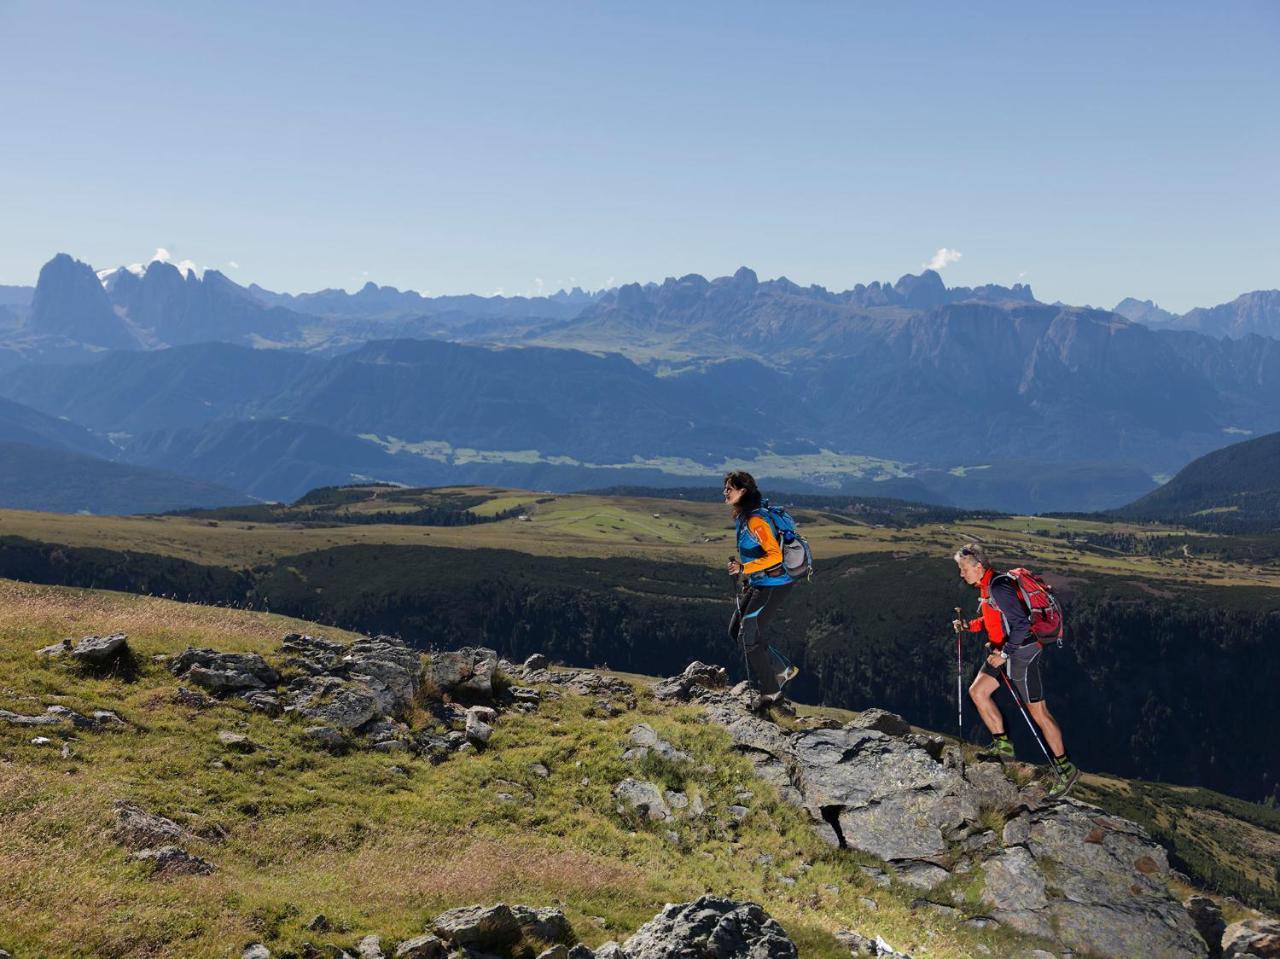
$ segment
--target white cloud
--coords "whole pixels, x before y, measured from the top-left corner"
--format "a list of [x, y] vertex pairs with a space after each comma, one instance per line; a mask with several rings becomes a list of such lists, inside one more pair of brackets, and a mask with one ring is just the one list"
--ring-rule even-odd
[[240, 268], [240, 264], [235, 261], [228, 261], [228, 266], [232, 269], [237, 270]]
[[931, 259], [925, 264], [925, 268], [932, 270], [941, 270], [960, 259], [963, 254], [956, 250], [944, 247], [938, 249]]
[[544, 295], [544, 280], [540, 277], [534, 277], [535, 291], [534, 295], [540, 297]]

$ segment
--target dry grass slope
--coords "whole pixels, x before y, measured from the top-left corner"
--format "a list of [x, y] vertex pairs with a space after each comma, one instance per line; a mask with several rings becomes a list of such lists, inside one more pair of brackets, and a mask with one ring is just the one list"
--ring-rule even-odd
[[[495, 901], [561, 904], [588, 945], [624, 937], [664, 905], [709, 891], [759, 901], [788, 928], [805, 957], [840, 957], [832, 932], [850, 926], [885, 938], [919, 957], [958, 959], [978, 954], [980, 943], [996, 955], [1008, 955], [1012, 945], [1000, 930], [975, 930], [927, 910], [912, 910], [910, 890], [873, 887], [851, 857], [825, 849], [799, 813], [779, 800], [693, 708], [666, 709], [642, 694], [639, 712], [602, 719], [588, 701], [572, 695], [546, 703], [537, 714], [505, 716], [488, 751], [433, 767], [403, 756], [359, 752], [336, 756], [303, 745], [294, 721], [275, 721], [232, 701], [197, 711], [174, 702], [175, 681], [154, 658], [192, 645], [260, 652], [279, 666], [278, 639], [294, 629], [341, 640], [342, 632], [265, 614], [178, 604], [153, 598], [0, 582], [0, 708], [31, 713], [57, 702], [78, 710], [113, 709], [130, 724], [125, 732], [79, 732], [60, 749], [31, 744], [32, 730], [0, 725], [0, 945], [20, 957], [230, 957], [250, 941], [266, 941], [277, 956], [296, 953], [304, 941], [335, 941], [348, 947], [368, 931], [394, 940], [420, 932], [426, 918], [450, 906]], [[629, 728], [642, 718], [694, 758], [685, 787], [723, 806], [744, 790], [753, 793], [749, 818], [728, 830], [682, 821], [675, 845], [658, 829], [618, 816], [610, 789], [628, 773], [619, 756]], [[189, 843], [190, 851], [217, 864], [213, 875], [154, 879], [112, 838], [113, 804], [120, 799], [169, 816], [204, 838]], [[33, 650], [68, 635], [126, 631], [143, 667], [136, 680], [82, 677], [67, 663], [38, 661]], [[259, 747], [249, 755], [227, 752], [216, 736], [224, 728], [246, 733]], [[305, 931], [304, 923], [322, 912], [338, 930], [324, 935]], [[529, 772], [533, 762], [551, 770], [546, 780]], [[516, 789], [517, 802], [498, 795]]]

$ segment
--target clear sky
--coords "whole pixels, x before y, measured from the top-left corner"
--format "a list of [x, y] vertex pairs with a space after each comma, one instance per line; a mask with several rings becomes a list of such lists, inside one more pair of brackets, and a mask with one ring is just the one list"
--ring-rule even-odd
[[591, 288], [694, 272], [720, 276], [745, 263], [762, 275], [840, 288], [917, 271], [942, 248], [960, 253], [942, 272], [948, 285], [1028, 281], [1041, 299], [1109, 306], [1129, 294], [1181, 311], [1280, 282], [1280, 2], [934, 3], [565, 2], [353, 3], [219, 1], [209, 4], [0, 1], [0, 283], [33, 283], [41, 263], [63, 250], [102, 268], [150, 259], [156, 249], [273, 289], [295, 291], [376, 282], [437, 293], [523, 293], [577, 284]]

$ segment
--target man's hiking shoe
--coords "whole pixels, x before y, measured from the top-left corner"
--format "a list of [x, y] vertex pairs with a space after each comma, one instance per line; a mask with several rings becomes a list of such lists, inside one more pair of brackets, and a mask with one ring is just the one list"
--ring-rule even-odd
[[1067, 762], [1055, 762], [1055, 782], [1047, 792], [1047, 798], [1055, 800], [1065, 797], [1077, 781], [1080, 775], [1080, 769], [1073, 763]]
[[779, 686], [783, 687], [798, 675], [800, 669], [794, 665], [788, 665], [784, 671], [778, 676]]
[[995, 738], [988, 747], [978, 752], [977, 758], [988, 760], [997, 760], [1001, 762], [1010, 762], [1016, 759], [1015, 749], [1011, 740], [1006, 737]]

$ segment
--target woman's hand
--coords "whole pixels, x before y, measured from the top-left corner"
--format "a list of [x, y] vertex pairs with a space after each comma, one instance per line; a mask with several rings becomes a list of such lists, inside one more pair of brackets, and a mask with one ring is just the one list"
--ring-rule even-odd
[[1004, 666], [1006, 659], [997, 650], [988, 655], [987, 659], [987, 663], [994, 668], [1000, 668]]
[[736, 576], [741, 574], [743, 567], [739, 560], [735, 559], [730, 559], [727, 564], [727, 570], [730, 575]]

